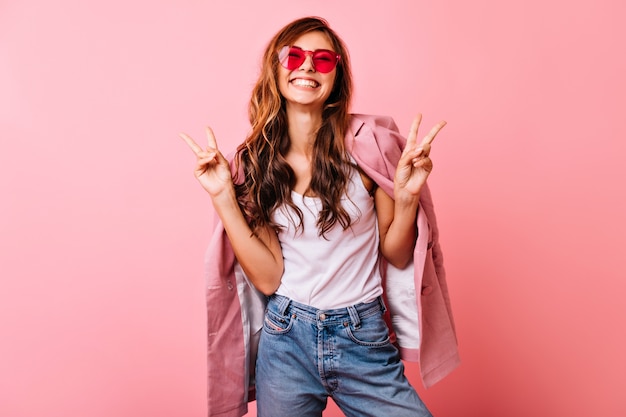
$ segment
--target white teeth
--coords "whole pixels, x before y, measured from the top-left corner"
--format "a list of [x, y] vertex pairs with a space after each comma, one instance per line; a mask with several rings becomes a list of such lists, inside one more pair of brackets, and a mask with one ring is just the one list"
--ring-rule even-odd
[[316, 82], [312, 80], [298, 79], [294, 79], [292, 82], [294, 85], [306, 87], [314, 88], [318, 86], [319, 84]]

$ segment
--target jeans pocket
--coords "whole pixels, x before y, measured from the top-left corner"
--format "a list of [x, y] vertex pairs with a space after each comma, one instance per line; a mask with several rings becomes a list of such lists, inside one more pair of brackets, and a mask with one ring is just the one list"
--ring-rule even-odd
[[384, 320], [381, 315], [376, 315], [364, 319], [361, 321], [360, 326], [355, 328], [352, 324], [346, 327], [346, 331], [350, 339], [357, 344], [368, 347], [383, 347], [388, 345], [390, 341], [389, 330]]
[[283, 334], [287, 333], [291, 329], [293, 322], [294, 318], [291, 316], [282, 316], [268, 310], [265, 315], [263, 328], [267, 333], [274, 334]]

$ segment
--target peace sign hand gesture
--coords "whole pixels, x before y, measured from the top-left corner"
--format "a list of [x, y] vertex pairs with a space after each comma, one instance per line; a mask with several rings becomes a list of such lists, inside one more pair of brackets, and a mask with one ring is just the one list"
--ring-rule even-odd
[[187, 144], [196, 155], [197, 159], [197, 164], [194, 173], [196, 177], [204, 189], [209, 193], [212, 198], [218, 196], [224, 191], [233, 189], [233, 183], [229, 163], [224, 157], [218, 149], [215, 137], [210, 127], [206, 127], [206, 131], [208, 143], [206, 150], [203, 150], [191, 137], [184, 133], [178, 134]]
[[417, 135], [422, 117], [419, 113], [413, 121], [408, 137], [406, 145], [402, 154], [396, 170], [394, 182], [394, 191], [396, 201], [409, 200], [419, 196], [420, 191], [423, 185], [426, 181], [433, 167], [432, 161], [429, 156], [431, 149], [431, 144], [438, 133], [446, 124], [445, 120], [440, 122], [432, 128], [419, 145], [417, 143]]

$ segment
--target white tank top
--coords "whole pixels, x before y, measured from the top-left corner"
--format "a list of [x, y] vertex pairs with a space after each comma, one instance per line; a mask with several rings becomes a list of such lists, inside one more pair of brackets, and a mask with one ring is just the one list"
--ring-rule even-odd
[[342, 199], [343, 208], [351, 215], [352, 225], [346, 230], [338, 223], [323, 237], [318, 235], [317, 219], [322, 204], [318, 198], [303, 196], [295, 192], [290, 193], [294, 203], [303, 212], [303, 230], [295, 227], [293, 221], [298, 221], [298, 217], [292, 209], [284, 205], [274, 211], [273, 220], [283, 227], [278, 234], [284, 259], [284, 271], [280, 285], [276, 293], [287, 297], [295, 301], [321, 309], [334, 309], [371, 301], [382, 294], [381, 277], [379, 267], [379, 235], [373, 197], [369, 195], [357, 170], [353, 169], [346, 193]]

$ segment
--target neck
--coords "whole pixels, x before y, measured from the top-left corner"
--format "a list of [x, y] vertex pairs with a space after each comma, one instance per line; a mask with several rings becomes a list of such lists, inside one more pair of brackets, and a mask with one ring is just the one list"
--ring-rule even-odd
[[287, 108], [288, 129], [290, 141], [290, 151], [293, 151], [310, 155], [314, 144], [317, 132], [322, 123], [322, 117], [321, 110], [317, 111], [306, 111], [291, 109]]

